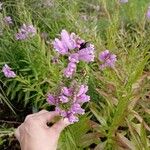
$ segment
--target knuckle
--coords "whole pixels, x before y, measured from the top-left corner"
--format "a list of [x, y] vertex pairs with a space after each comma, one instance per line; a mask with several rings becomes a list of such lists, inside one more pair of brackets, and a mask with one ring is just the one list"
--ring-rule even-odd
[[30, 123], [28, 124], [33, 123], [35, 122], [35, 121], [34, 117], [29, 117], [26, 121], [26, 123]]
[[25, 121], [29, 120], [32, 116], [32, 114], [31, 114], [27, 116], [26, 115]]
[[41, 110], [41, 111], [38, 112], [40, 113], [47, 113], [49, 111], [45, 110]]

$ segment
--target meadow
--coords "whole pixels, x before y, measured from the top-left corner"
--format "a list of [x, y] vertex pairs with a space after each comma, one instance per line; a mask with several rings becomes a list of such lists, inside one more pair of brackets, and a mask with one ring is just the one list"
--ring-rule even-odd
[[[70, 95], [65, 94], [60, 96], [60, 91], [71, 87], [75, 92], [80, 91], [79, 95], [81, 102], [77, 103], [83, 106], [79, 112], [69, 118], [72, 124], [63, 131], [59, 140], [58, 150], [150, 150], [150, 0], [128, 0], [127, 2], [119, 0], [2, 0], [0, 3], [0, 99], [0, 149], [7, 150], [20, 150], [19, 144], [14, 135], [14, 131], [24, 120], [26, 115], [37, 112], [43, 109], [51, 111], [55, 109], [55, 104], [53, 101], [53, 96], [59, 95], [61, 109], [69, 107], [72, 100], [68, 99]], [[74, 46], [71, 42], [76, 42], [76, 46]]]

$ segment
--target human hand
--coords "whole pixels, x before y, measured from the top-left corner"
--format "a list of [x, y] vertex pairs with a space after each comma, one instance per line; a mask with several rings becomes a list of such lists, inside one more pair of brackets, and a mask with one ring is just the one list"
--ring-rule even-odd
[[20, 142], [21, 150], [56, 150], [59, 137], [61, 132], [64, 128], [70, 124], [68, 120], [66, 119], [62, 119], [57, 122], [53, 125], [51, 127], [47, 126], [48, 121], [49, 122], [55, 117], [59, 115], [58, 113], [53, 111], [51, 112], [45, 111], [47, 110], [43, 110], [39, 112], [34, 114], [29, 115], [26, 117], [24, 122], [19, 126], [15, 132], [15, 135], [19, 142]]

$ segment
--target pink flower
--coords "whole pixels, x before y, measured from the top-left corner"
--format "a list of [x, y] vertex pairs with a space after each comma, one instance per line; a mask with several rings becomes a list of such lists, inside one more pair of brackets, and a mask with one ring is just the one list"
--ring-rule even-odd
[[34, 26], [33, 25], [29, 25], [23, 24], [19, 30], [18, 34], [17, 32], [15, 36], [17, 40], [24, 40], [32, 37], [36, 34], [36, 30]]
[[149, 5], [147, 12], [147, 18], [150, 19], [150, 7]]
[[94, 53], [94, 45], [90, 44], [89, 46], [78, 51], [79, 56], [79, 60], [81, 61], [90, 62], [94, 61], [94, 56], [95, 58]]
[[67, 67], [64, 71], [64, 75], [68, 78], [71, 78], [76, 71], [76, 64], [71, 62], [70, 62]]
[[76, 47], [76, 43], [72, 36], [65, 30], [62, 30], [61, 35], [61, 39], [62, 41], [66, 46], [69, 50], [75, 49]]
[[81, 85], [77, 94], [77, 96], [81, 96], [81, 95], [86, 93], [88, 90], [88, 86], [82, 85]]
[[15, 71], [11, 71], [13, 70], [6, 64], [5, 64], [2, 69], [3, 74], [4, 72], [5, 77], [10, 78], [15, 78], [16, 76], [17, 75], [13, 72]]
[[12, 24], [13, 24], [12, 18], [10, 16], [6, 16], [5, 18], [4, 16], [4, 22], [9, 25]]
[[71, 96], [73, 91], [72, 90], [71, 88], [63, 87], [61, 91], [61, 94], [63, 94], [67, 96]]
[[[60, 95], [56, 96], [55, 97], [51, 95], [49, 96], [47, 101], [50, 102], [49, 104], [56, 106], [55, 109], [55, 111], [59, 112], [60, 115], [65, 118], [69, 118], [67, 119], [72, 123], [79, 121], [78, 116], [79, 115], [83, 115], [85, 112], [85, 110], [81, 107], [83, 103], [84, 103], [90, 100], [90, 96], [86, 95], [86, 94], [88, 90], [88, 86], [85, 85], [77, 86], [74, 85], [69, 88], [67, 87], [62, 87]], [[59, 100], [56, 104], [55, 99], [59, 99]]]
[[100, 66], [101, 69], [103, 69], [107, 67], [109, 67], [113, 68], [115, 64], [116, 60], [117, 62], [116, 55], [114, 54], [112, 54], [108, 51], [110, 50], [106, 50], [102, 52], [99, 54], [99, 59], [102, 63]]
[[63, 54], [63, 55], [68, 53], [68, 51], [76, 48], [77, 46], [75, 40], [73, 38], [72, 34], [70, 35], [66, 30], [62, 30], [61, 35], [61, 39], [55, 38], [54, 42], [53, 43], [54, 49], [61, 54]]
[[79, 114], [83, 115], [85, 112], [85, 110], [81, 108], [81, 105], [77, 103], [76, 103], [72, 105], [70, 111], [74, 114]]
[[67, 96], [61, 95], [59, 98], [62, 103], [67, 103], [69, 100]]
[[58, 52], [63, 55], [68, 53], [68, 49], [64, 43], [60, 40], [57, 38], [55, 38], [55, 41], [53, 43], [54, 49]]
[[74, 53], [69, 56], [69, 61], [74, 63], [78, 63], [79, 61], [79, 54], [78, 53]]
[[74, 33], [70, 33], [72, 34], [70, 35], [73, 40], [74, 38], [74, 40], [76, 43], [76, 48], [80, 48], [81, 44], [85, 42], [84, 40], [79, 37], [79, 36]]

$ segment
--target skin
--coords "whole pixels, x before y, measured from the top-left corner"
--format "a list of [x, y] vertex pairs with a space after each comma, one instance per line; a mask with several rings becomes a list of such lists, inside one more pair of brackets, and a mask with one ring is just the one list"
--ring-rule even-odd
[[19, 142], [21, 147], [21, 150], [56, 150], [59, 137], [62, 130], [70, 124], [68, 120], [69, 119], [62, 119], [57, 122], [51, 126], [52, 127], [47, 126], [47, 123], [52, 121], [52, 119], [59, 115], [57, 112], [49, 112], [45, 110], [43, 110], [39, 112], [34, 114], [29, 115], [26, 117], [24, 122], [19, 126], [15, 132], [15, 135]]

